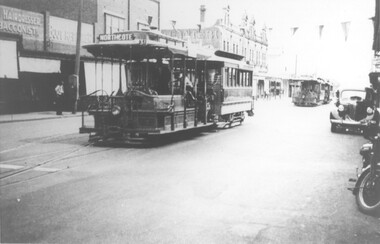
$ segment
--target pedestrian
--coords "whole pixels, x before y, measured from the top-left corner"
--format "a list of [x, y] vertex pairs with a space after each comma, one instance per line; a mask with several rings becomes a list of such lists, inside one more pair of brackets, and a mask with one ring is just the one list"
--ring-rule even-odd
[[56, 115], [62, 115], [63, 105], [63, 96], [64, 94], [63, 81], [60, 81], [55, 88], [56, 97], [55, 99], [56, 111]]

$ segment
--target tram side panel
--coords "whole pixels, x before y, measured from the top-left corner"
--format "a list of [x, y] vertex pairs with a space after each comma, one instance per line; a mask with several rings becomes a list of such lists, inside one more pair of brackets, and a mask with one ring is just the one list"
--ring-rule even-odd
[[249, 111], [253, 109], [253, 102], [252, 95], [251, 97], [252, 92], [250, 87], [245, 87], [243, 88], [225, 88], [224, 91], [224, 100], [222, 104], [221, 105], [221, 115], [229, 114], [234, 113], [245, 111]]
[[[245, 70], [236, 69], [235, 75], [234, 79], [229, 72], [232, 70], [225, 66], [223, 74], [223, 80], [220, 84], [221, 90], [219, 102], [217, 109], [220, 120], [227, 121], [233, 119], [233, 117], [240, 116], [244, 119], [244, 112], [247, 112], [249, 116], [252, 116], [254, 107], [252, 95], [252, 75]], [[247, 74], [243, 80], [243, 73]]]

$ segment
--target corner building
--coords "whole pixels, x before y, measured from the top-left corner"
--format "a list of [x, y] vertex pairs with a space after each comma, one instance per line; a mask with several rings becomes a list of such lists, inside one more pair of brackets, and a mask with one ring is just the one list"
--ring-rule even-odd
[[[79, 87], [74, 87], [69, 82], [68, 77], [74, 73], [78, 13], [81, 0], [0, 0], [0, 114], [19, 113], [54, 110], [54, 100], [55, 96], [54, 88], [59, 80], [64, 81], [66, 111], [70, 111], [68, 103], [70, 97], [75, 96], [78, 88], [80, 96], [93, 92], [99, 85], [93, 73], [99, 65], [93, 56], [81, 48], [81, 59], [79, 81]], [[139, 30], [149, 28], [160, 29], [160, 0], [83, 0], [81, 36], [81, 45], [96, 42], [98, 34], [112, 33], [127, 30]], [[110, 62], [102, 63], [104, 76], [117, 69], [119, 64]]]

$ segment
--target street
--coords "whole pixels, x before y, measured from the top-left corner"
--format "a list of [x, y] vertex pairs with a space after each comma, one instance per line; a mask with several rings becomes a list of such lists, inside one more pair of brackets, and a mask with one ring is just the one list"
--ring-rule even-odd
[[36, 243], [380, 243], [380, 219], [362, 214], [357, 210], [354, 195], [346, 189], [354, 184], [347, 181], [355, 176], [357, 167], [361, 161], [358, 148], [366, 141], [361, 135], [330, 133], [329, 111], [331, 104], [314, 107], [295, 107], [288, 98], [256, 102], [254, 117], [247, 117], [243, 124], [229, 129], [221, 129], [185, 137], [158, 146], [141, 148], [125, 147], [96, 147], [88, 142], [88, 135], [79, 133], [80, 117], [0, 124], [1, 194], [1, 242]]

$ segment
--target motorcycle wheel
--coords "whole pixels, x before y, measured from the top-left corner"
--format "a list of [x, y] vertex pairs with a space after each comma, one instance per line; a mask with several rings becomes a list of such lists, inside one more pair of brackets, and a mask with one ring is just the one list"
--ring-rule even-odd
[[360, 178], [360, 182], [358, 182], [359, 188], [359, 189], [356, 195], [356, 202], [360, 211], [366, 214], [370, 214], [370, 215], [379, 213], [380, 211], [380, 177], [377, 175], [375, 179], [371, 180], [370, 170], [366, 170]]

